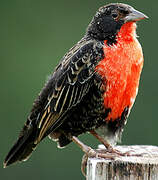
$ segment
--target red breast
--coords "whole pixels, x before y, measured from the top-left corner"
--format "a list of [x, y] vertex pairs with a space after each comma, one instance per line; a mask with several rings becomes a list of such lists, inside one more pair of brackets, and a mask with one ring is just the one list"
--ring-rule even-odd
[[99, 64], [97, 65], [96, 70], [106, 81], [106, 90], [104, 94], [104, 104], [105, 108], [111, 108], [111, 112], [106, 120], [110, 120], [110, 119], [114, 120], [119, 117], [120, 117], [125, 107], [131, 108], [133, 104], [137, 94], [139, 83], [140, 75], [142, 70], [143, 64], [143, 56], [142, 49], [140, 44], [136, 38], [136, 23], [132, 22], [128, 22], [123, 25], [118, 33], [117, 38], [117, 43], [111, 46], [107, 45], [107, 41], [103, 41], [105, 45], [103, 49], [104, 50], [105, 58], [101, 60]]

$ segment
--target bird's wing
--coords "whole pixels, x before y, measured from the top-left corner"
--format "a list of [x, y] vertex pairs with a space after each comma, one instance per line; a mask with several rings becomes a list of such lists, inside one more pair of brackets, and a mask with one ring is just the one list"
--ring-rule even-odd
[[88, 92], [91, 85], [93, 81], [93, 76], [95, 72], [95, 68], [103, 53], [101, 47], [97, 45], [94, 41], [85, 39], [84, 38], [72, 48], [63, 58], [59, 64], [34, 103], [30, 114], [16, 142], [11, 149], [5, 159], [4, 163], [4, 167], [16, 162], [19, 161], [27, 160], [36, 146], [41, 140], [52, 132], [64, 122], [64, 115], [72, 108], [83, 99], [84, 95]]
[[[41, 139], [50, 133], [50, 130], [53, 131], [63, 123], [63, 117], [65, 113], [82, 100], [82, 99], [88, 91], [92, 81], [92, 77], [95, 72], [95, 68], [98, 62], [101, 58], [100, 48], [92, 41], [84, 41], [86, 42], [81, 41], [65, 55], [63, 59], [59, 64], [55, 71], [48, 82], [35, 102], [30, 118], [27, 120], [31, 119], [36, 113], [36, 123], [38, 131], [37, 138], [36, 136], [35, 144], [41, 141]], [[42, 105], [39, 104], [42, 102]]]

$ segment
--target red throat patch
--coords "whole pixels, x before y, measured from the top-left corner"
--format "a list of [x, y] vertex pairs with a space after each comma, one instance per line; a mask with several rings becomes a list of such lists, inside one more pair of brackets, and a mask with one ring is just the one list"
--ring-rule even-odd
[[104, 94], [104, 104], [105, 108], [111, 108], [111, 112], [106, 120], [110, 120], [110, 119], [114, 120], [119, 117], [120, 117], [122, 113], [127, 105], [130, 109], [133, 104], [137, 94], [139, 83], [140, 75], [142, 70], [143, 64], [143, 55], [141, 46], [136, 38], [136, 24], [133, 22], [128, 22], [122, 26], [117, 36], [117, 44], [110, 46], [107, 45], [107, 41], [103, 41], [105, 45], [103, 49], [104, 50], [105, 58], [100, 61], [95, 70], [101, 75], [103, 79], [106, 79], [106, 90]]

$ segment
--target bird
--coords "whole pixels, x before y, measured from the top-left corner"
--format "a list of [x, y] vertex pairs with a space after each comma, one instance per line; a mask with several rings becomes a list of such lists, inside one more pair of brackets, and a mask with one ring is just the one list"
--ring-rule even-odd
[[[85, 133], [89, 133], [99, 140], [106, 148], [110, 152], [120, 153], [114, 147], [121, 139], [122, 133], [131, 109], [133, 105], [138, 92], [139, 82], [144, 60], [142, 48], [137, 38], [136, 31], [136, 22], [149, 17], [129, 5], [121, 3], [112, 3], [100, 7], [90, 22], [82, 39], [69, 50], [63, 57], [50, 76], [50, 77], [37, 97], [16, 142], [7, 155], [4, 161], [4, 168], [14, 163], [27, 160], [40, 142], [47, 136], [57, 143], [58, 148], [62, 148], [73, 142], [79, 146], [88, 157], [92, 155], [97, 155], [97, 152], [92, 148], [79, 140], [79, 136]], [[106, 157], [105, 154], [100, 153], [98, 157]]]

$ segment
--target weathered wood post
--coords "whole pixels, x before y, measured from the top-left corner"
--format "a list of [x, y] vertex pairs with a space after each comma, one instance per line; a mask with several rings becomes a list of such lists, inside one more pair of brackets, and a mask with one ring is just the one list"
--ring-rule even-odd
[[[138, 146], [134, 145], [136, 146], [116, 146], [116, 149], [123, 153], [128, 152], [130, 153], [130, 156], [116, 156], [114, 160], [95, 158], [89, 158], [87, 164], [87, 180], [158, 180], [158, 147], [154, 146]], [[102, 145], [99, 146], [99, 151], [106, 152]]]

